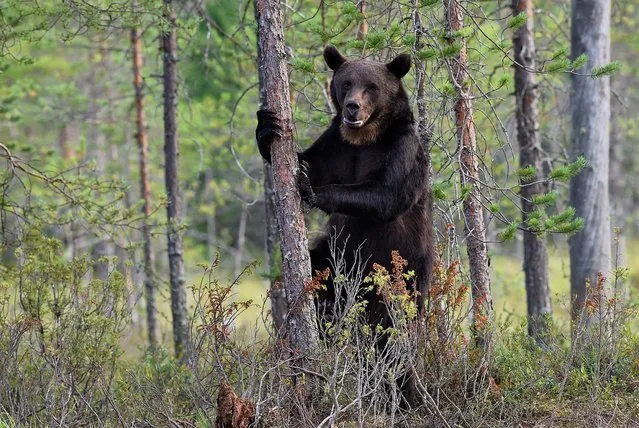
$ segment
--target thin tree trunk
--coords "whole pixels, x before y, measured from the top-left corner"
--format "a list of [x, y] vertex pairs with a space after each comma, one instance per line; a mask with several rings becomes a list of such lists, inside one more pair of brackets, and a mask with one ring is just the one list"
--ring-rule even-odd
[[[426, 97], [425, 84], [427, 78], [426, 71], [426, 63], [418, 58], [417, 53], [424, 47], [424, 30], [419, 9], [419, 0], [412, 0], [412, 7], [413, 30], [415, 33], [415, 42], [413, 48], [414, 52], [413, 59], [415, 66], [415, 78], [417, 113], [417, 133], [420, 144], [425, 154], [425, 166], [428, 173], [425, 185], [429, 194], [432, 195], [431, 171], [430, 140], [432, 133], [431, 128], [428, 122], [427, 101]], [[449, 337], [450, 332], [446, 323], [445, 316], [439, 317], [437, 326], [439, 338], [443, 341]], [[437, 296], [437, 302], [430, 293], [430, 284], [431, 278], [426, 278], [429, 295], [429, 302], [442, 309], [441, 313], [445, 314], [445, 304], [443, 296]], [[431, 196], [428, 200], [428, 214], [429, 228], [433, 228], [433, 202]], [[428, 271], [432, 271], [432, 266], [430, 266]], [[435, 255], [435, 250], [431, 252]]]
[[[465, 40], [463, 41], [460, 53], [453, 58], [449, 66], [451, 81], [455, 88], [457, 95], [457, 99], [455, 103], [455, 121], [460, 152], [460, 180], [463, 187], [470, 186], [471, 191], [463, 202], [463, 210], [465, 218], [465, 233], [467, 237], [467, 252], [469, 260], [471, 287], [473, 303], [473, 323], [477, 341], [479, 345], [488, 344], [487, 337], [484, 333], [487, 329], [492, 316], [492, 302], [486, 240], [480, 189], [478, 163], [476, 148], [476, 137], [473, 118], [471, 95], [468, 84], [468, 58]], [[454, 33], [463, 28], [463, 12], [460, 0], [443, 0], [444, 5], [448, 38], [452, 42]]]
[[[152, 211], [151, 195], [148, 160], [148, 143], [144, 105], [144, 98], [142, 72], [142, 43], [141, 34], [138, 28], [131, 29], [133, 83], [135, 94], [136, 126], [136, 137], [139, 153], [140, 190], [143, 203], [144, 220], [142, 226], [144, 258], [144, 284], [146, 307], [147, 331], [150, 348], [154, 349], [158, 342], [158, 333], [157, 316], [155, 302], [155, 274], [154, 270], [155, 260], [149, 221]], [[135, 9], [137, 1], [133, 0], [131, 6]]]
[[215, 248], [217, 231], [216, 230], [216, 213], [214, 196], [210, 185], [213, 181], [213, 168], [207, 168], [205, 172], [205, 178], [206, 200], [211, 208], [211, 212], [208, 213], [206, 217], [207, 235], [206, 239], [207, 241], [207, 251], [209, 262], [212, 263], [215, 257]]
[[312, 295], [304, 287], [310, 280], [310, 261], [304, 216], [301, 207], [301, 200], [295, 183], [299, 168], [296, 149], [293, 139], [293, 128], [283, 32], [280, 2], [276, 0], [255, 0], [256, 20], [258, 24], [258, 58], [260, 87], [267, 102], [261, 106], [276, 112], [281, 120], [282, 134], [274, 140], [272, 148], [273, 186], [275, 193], [275, 206], [281, 240], [282, 264], [282, 281], [285, 289], [288, 309], [287, 324], [287, 340], [295, 354], [303, 356], [313, 352], [316, 347], [318, 338], [315, 313]]
[[237, 278], [242, 271], [243, 267], [242, 264], [244, 251], [245, 247], [246, 237], [246, 229], [248, 214], [248, 204], [242, 203], [242, 207], [239, 222], [237, 242], [235, 254], [234, 267], [234, 276]]
[[[533, 23], [533, 7], [532, 0], [513, 0], [512, 8], [514, 14], [526, 13], [528, 17], [526, 23], [513, 34], [513, 48], [516, 63], [514, 67], [517, 131], [521, 168], [533, 166], [536, 171], [536, 178], [528, 183], [522, 181], [520, 193], [524, 223], [535, 207], [532, 203], [533, 196], [545, 193], [547, 188], [541, 181], [544, 177], [543, 173], [542, 152], [540, 143], [538, 110], [537, 106], [538, 92], [534, 74], [528, 70], [535, 70], [535, 49]], [[523, 264], [527, 302], [529, 335], [541, 342], [548, 332], [550, 315], [552, 311], [551, 305], [548, 270], [548, 255], [545, 242], [532, 231], [525, 230], [523, 242], [524, 252]]]
[[356, 35], [357, 40], [363, 41], [366, 37], [368, 32], [368, 23], [365, 16], [366, 10], [366, 0], [356, 0], [356, 2], [359, 6], [359, 9], [362, 16], [361, 21], [358, 28], [357, 37]]
[[165, 182], [168, 199], [167, 210], [168, 226], [167, 230], [170, 288], [173, 335], [176, 355], [184, 361], [189, 359], [189, 328], [187, 318], [187, 308], [185, 284], [185, 269], [184, 265], [182, 236], [180, 230], [182, 220], [181, 191], [179, 183], [179, 150], [177, 120], [177, 52], [175, 16], [172, 0], [164, 0], [164, 17], [167, 27], [161, 34], [161, 46], [163, 54], [164, 76], [164, 125], [165, 143], [164, 147], [165, 163]]
[[[583, 230], [573, 235], [570, 239], [572, 313], [573, 321], [577, 321], [583, 309], [587, 293], [586, 282], [597, 287], [599, 272], [607, 277], [610, 271], [611, 245], [609, 195], [609, 132], [610, 110], [610, 87], [609, 76], [596, 79], [575, 74], [572, 78], [572, 91], [571, 95], [572, 111], [572, 153], [573, 159], [580, 155], [586, 158], [588, 165], [581, 173], [572, 179], [570, 191], [570, 203], [576, 210], [576, 215], [584, 220]], [[582, 54], [588, 55], [587, 69], [602, 66], [608, 63], [610, 58], [610, 0], [572, 0], [572, 59]]]
[[[275, 273], [279, 270], [279, 266], [276, 266], [277, 260], [276, 251], [280, 243], [277, 227], [277, 222], [275, 210], [275, 195], [273, 187], [273, 174], [271, 166], [266, 162], [264, 162], [264, 182], [265, 204], [266, 240], [266, 248], [269, 273], [270, 288], [269, 293], [271, 304], [271, 312], [275, 330], [280, 337], [285, 331], [287, 309], [286, 296], [285, 291], [281, 283], [281, 276], [275, 277]], [[261, 102], [264, 106], [265, 101]]]
[[[88, 139], [88, 144], [90, 156], [95, 160], [95, 172], [99, 178], [103, 178], [106, 172], [105, 169], [108, 164], [106, 148], [106, 138], [100, 127], [103, 118], [101, 114], [98, 102], [104, 95], [105, 89], [101, 84], [108, 75], [108, 69], [106, 65], [106, 51], [103, 44], [98, 48], [101, 58], [96, 65], [96, 52], [90, 53], [90, 61], [92, 64], [92, 70], [90, 78], [90, 100], [89, 104], [90, 124]], [[93, 271], [94, 277], [107, 283], [109, 277], [110, 265], [108, 258], [113, 255], [113, 246], [110, 244], [109, 239], [105, 234], [98, 231], [96, 235], [97, 242], [92, 246], [91, 252], [93, 263]]]

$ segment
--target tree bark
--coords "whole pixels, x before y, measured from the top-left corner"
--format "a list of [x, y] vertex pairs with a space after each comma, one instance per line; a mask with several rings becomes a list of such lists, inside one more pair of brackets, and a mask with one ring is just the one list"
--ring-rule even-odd
[[301, 207], [301, 201], [296, 183], [299, 167], [296, 149], [293, 139], [293, 127], [281, 12], [279, 0], [255, 0], [256, 20], [258, 24], [258, 57], [260, 86], [266, 101], [262, 106], [275, 112], [279, 115], [282, 134], [274, 140], [272, 147], [273, 185], [275, 196], [275, 208], [280, 233], [282, 257], [282, 281], [286, 294], [288, 310], [286, 336], [294, 354], [304, 356], [313, 352], [317, 345], [317, 327], [312, 295], [304, 287], [310, 280], [310, 261], [304, 216]]
[[[524, 225], [529, 215], [536, 208], [532, 202], [533, 196], [545, 193], [547, 188], [541, 181], [544, 177], [539, 131], [539, 123], [537, 103], [538, 93], [535, 75], [531, 72], [536, 66], [533, 18], [533, 0], [513, 0], [512, 7], [514, 14], [526, 13], [528, 18], [525, 24], [516, 31], [513, 36], [515, 93], [516, 103], [517, 136], [521, 168], [533, 166], [536, 171], [536, 177], [529, 182], [521, 181], [520, 194]], [[528, 326], [528, 334], [539, 342], [548, 334], [549, 318], [552, 312], [550, 294], [548, 270], [548, 255], [545, 242], [532, 231], [524, 230], [523, 249], [524, 253], [523, 264], [527, 300]]]
[[[276, 251], [280, 243], [277, 227], [277, 222], [275, 210], [275, 195], [273, 187], [273, 174], [271, 166], [266, 162], [264, 162], [264, 181], [265, 203], [266, 241], [267, 263], [269, 271], [269, 278], [270, 284], [269, 293], [271, 304], [271, 313], [275, 330], [280, 337], [285, 331], [287, 308], [285, 291], [281, 284], [281, 276], [275, 277], [274, 274], [278, 271]], [[262, 101], [263, 106], [266, 103]]]
[[[90, 88], [89, 92], [90, 98], [89, 106], [90, 124], [88, 135], [88, 152], [95, 162], [95, 173], [99, 177], [104, 178], [108, 161], [106, 142], [106, 138], [100, 126], [105, 121], [98, 102], [105, 95], [106, 89], [103, 84], [108, 73], [107, 60], [107, 53], [102, 42], [97, 51], [90, 54], [90, 61], [92, 68], [90, 79]], [[114, 255], [114, 249], [105, 233], [98, 230], [95, 234], [97, 242], [91, 247], [91, 255], [93, 262], [93, 273], [94, 277], [106, 283], [108, 281], [111, 264], [108, 259]], [[100, 59], [96, 58], [98, 52]]]
[[365, 16], [366, 10], [366, 0], [356, 0], [356, 2], [359, 6], [359, 9], [362, 16], [361, 21], [359, 25], [357, 34], [356, 39], [362, 41], [366, 38], [368, 31], [368, 23]]
[[164, 80], [164, 128], [165, 182], [168, 200], [167, 209], [168, 226], [167, 231], [171, 306], [174, 344], [176, 356], [184, 361], [189, 359], [189, 336], [187, 316], [187, 310], [182, 236], [180, 230], [182, 218], [181, 191], [179, 184], [179, 147], [177, 123], [177, 52], [175, 15], [172, 0], [164, 0], [164, 10], [163, 14], [167, 27], [161, 34], [161, 46], [163, 54]]
[[234, 264], [234, 275], [236, 278], [241, 274], [243, 268], [242, 264], [244, 251], [245, 247], [246, 237], [246, 229], [248, 214], [248, 204], [242, 203], [242, 207], [239, 222], [237, 241]]
[[211, 167], [206, 169], [205, 176], [206, 201], [211, 206], [211, 212], [207, 213], [206, 217], [207, 235], [206, 233], [207, 251], [209, 262], [212, 263], [215, 258], [216, 249], [215, 248], [217, 236], [216, 223], [216, 219], [215, 196], [212, 191], [210, 185], [213, 181], [213, 169]]
[[[588, 282], [594, 287], [598, 282], [598, 272], [607, 277], [610, 271], [611, 249], [609, 194], [609, 132], [610, 110], [610, 88], [609, 77], [592, 78], [575, 74], [572, 77], [571, 107], [572, 119], [572, 133], [571, 142], [573, 159], [581, 155], [586, 158], [588, 165], [580, 174], [572, 179], [570, 189], [570, 203], [576, 210], [576, 215], [584, 220], [584, 229], [570, 237], [572, 314], [574, 322], [579, 319], [586, 299]], [[582, 54], [588, 55], [587, 69], [607, 64], [610, 59], [610, 18], [611, 8], [609, 0], [572, 0], [571, 56], [573, 60]]]
[[[468, 58], [465, 40], [460, 51], [452, 60], [449, 67], [451, 81], [455, 88], [457, 96], [454, 109], [458, 143], [460, 147], [460, 180], [462, 187], [470, 186], [470, 192], [463, 202], [463, 210], [465, 218], [465, 233], [467, 237], [467, 252], [469, 260], [472, 297], [473, 303], [473, 324], [477, 342], [481, 346], [488, 344], [488, 338], [486, 334], [492, 315], [492, 302], [486, 240], [480, 189], [478, 163], [476, 152], [476, 137], [473, 118], [472, 104], [468, 78]], [[460, 0], [443, 0], [445, 12], [447, 36], [452, 44], [454, 33], [463, 28], [463, 12]]]
[[[136, 137], [139, 154], [139, 162], [140, 188], [143, 205], [144, 220], [142, 226], [144, 258], [144, 285], [146, 306], [147, 331], [150, 348], [154, 349], [158, 342], [158, 331], [155, 301], [155, 256], [152, 244], [150, 225], [150, 217], [152, 212], [151, 193], [149, 177], [148, 156], [148, 142], [144, 109], [144, 98], [142, 72], [142, 45], [141, 34], [138, 28], [131, 28], [133, 84], [135, 97], [136, 125]], [[135, 9], [137, 1], [133, 0], [131, 6]]]

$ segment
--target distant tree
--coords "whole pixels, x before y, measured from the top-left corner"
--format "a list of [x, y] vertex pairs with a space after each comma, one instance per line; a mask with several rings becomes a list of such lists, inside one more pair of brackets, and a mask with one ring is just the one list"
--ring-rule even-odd
[[[136, 25], [131, 31], [133, 83], [135, 100], [136, 128], [136, 137], [139, 153], [139, 169], [141, 197], [143, 201], [143, 211], [144, 217], [142, 225], [144, 260], [144, 286], [145, 294], [148, 337], [151, 348], [156, 347], [158, 340], [158, 330], [155, 300], [155, 256], [152, 244], [151, 233], [149, 221], [152, 211], [151, 194], [148, 159], [148, 140], [144, 107], [144, 96], [142, 72], [142, 39], [140, 29]], [[132, 0], [131, 4], [134, 11], [137, 6], [137, 0]]]
[[275, 200], [275, 211], [280, 232], [282, 260], [282, 282], [285, 290], [288, 309], [287, 315], [286, 336], [293, 352], [303, 355], [313, 351], [317, 344], [317, 338], [315, 311], [311, 294], [304, 288], [310, 281], [310, 261], [305, 222], [301, 207], [301, 200], [296, 183], [299, 167], [297, 152], [293, 139], [293, 127], [287, 66], [280, 4], [279, 0], [257, 0], [255, 4], [255, 13], [258, 26], [258, 58], [260, 87], [266, 102], [261, 107], [275, 112], [280, 119], [281, 135], [275, 136], [272, 146], [273, 185]]
[[184, 360], [188, 359], [189, 335], [189, 328], [187, 320], [187, 308], [185, 284], [185, 273], [182, 236], [180, 230], [182, 220], [181, 191], [179, 180], [179, 146], [177, 120], [177, 93], [178, 87], [177, 66], [176, 19], [172, 0], [164, 0], [164, 10], [163, 15], [165, 28], [161, 30], [161, 48], [163, 57], [164, 109], [164, 130], [165, 182], [168, 200], [167, 209], [168, 224], [167, 229], [171, 307], [175, 353]]
[[544, 194], [547, 190], [544, 181], [541, 143], [539, 135], [539, 115], [537, 106], [538, 86], [535, 77], [536, 58], [533, 19], [533, 0], [513, 0], [512, 7], [514, 15], [524, 14], [527, 18], [525, 23], [515, 31], [513, 37], [515, 95], [516, 101], [517, 139], [519, 147], [519, 162], [522, 169], [533, 167], [536, 173], [534, 177], [522, 178], [520, 194], [523, 220], [525, 229], [523, 242], [524, 252], [523, 268], [525, 275], [525, 284], [527, 300], [528, 328], [529, 335], [540, 341], [548, 331], [548, 319], [552, 313], [551, 305], [548, 268], [548, 255], [545, 242], [525, 222], [536, 207], [533, 203], [534, 196]]
[[[476, 337], [479, 344], [485, 344], [487, 339], [482, 332], [492, 316], [492, 301], [485, 229], [481, 191], [480, 187], [475, 127], [472, 108], [472, 98], [469, 87], [468, 56], [465, 40], [462, 40], [459, 52], [448, 63], [450, 78], [457, 96], [454, 108], [456, 129], [460, 155], [460, 179], [462, 187], [469, 190], [463, 201], [463, 209], [465, 220], [465, 231], [467, 238], [467, 252], [469, 260], [472, 297], [473, 301], [473, 319]], [[446, 25], [446, 36], [451, 43], [455, 42], [455, 34], [464, 28], [464, 11], [461, 0], [443, 0]]]
[[[611, 238], [609, 192], [609, 133], [610, 111], [610, 86], [609, 77], [603, 76], [595, 79], [582, 73], [577, 73], [572, 76], [571, 106], [572, 110], [572, 134], [571, 141], [573, 158], [584, 156], [589, 166], [571, 180], [570, 203], [576, 210], [576, 215], [584, 219], [584, 229], [570, 237], [571, 293], [573, 302], [572, 311], [573, 321], [577, 320], [583, 309], [587, 294], [587, 282], [594, 288], [598, 283], [598, 273], [608, 276], [610, 271], [611, 253]], [[611, 6], [609, 0], [572, 0], [571, 56], [574, 61], [583, 54], [588, 56], [587, 69], [606, 66], [610, 60], [610, 28]]]

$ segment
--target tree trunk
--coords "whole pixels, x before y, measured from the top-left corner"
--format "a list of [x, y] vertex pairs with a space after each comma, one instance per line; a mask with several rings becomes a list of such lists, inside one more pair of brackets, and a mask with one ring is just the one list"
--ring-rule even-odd
[[361, 21], [359, 25], [357, 34], [356, 39], [362, 41], [366, 38], [368, 31], [368, 23], [365, 16], [366, 10], [366, 0], [356, 0], [356, 2], [359, 6], [359, 9], [362, 16]]
[[[523, 222], [527, 221], [528, 215], [536, 208], [532, 202], [533, 196], [545, 193], [547, 188], [541, 181], [544, 177], [543, 173], [542, 154], [539, 135], [539, 124], [537, 104], [538, 92], [534, 74], [528, 70], [535, 70], [535, 49], [533, 23], [533, 7], [532, 0], [513, 0], [512, 8], [514, 14], [526, 13], [528, 17], [526, 23], [513, 34], [513, 46], [515, 61], [514, 70], [516, 106], [517, 132], [521, 168], [532, 166], [536, 169], [536, 177], [528, 184], [522, 180], [520, 192]], [[525, 230], [523, 243], [524, 249], [523, 267], [525, 274], [525, 282], [528, 316], [528, 334], [539, 342], [547, 335], [551, 313], [551, 306], [548, 271], [548, 256], [545, 242], [532, 231]]]
[[[573, 321], [577, 321], [582, 311], [586, 298], [588, 281], [594, 288], [598, 282], [598, 272], [607, 277], [610, 271], [611, 245], [609, 195], [609, 131], [610, 109], [610, 87], [609, 76], [596, 79], [574, 74], [572, 78], [571, 106], [572, 114], [572, 158], [583, 155], [589, 164], [580, 174], [572, 179], [570, 190], [570, 203], [576, 210], [576, 215], [584, 219], [584, 229], [570, 237], [571, 287]], [[572, 59], [582, 54], [588, 55], [587, 69], [602, 66], [608, 63], [610, 58], [610, 0], [572, 0]]]
[[211, 167], [206, 169], [205, 174], [205, 178], [206, 200], [212, 210], [206, 215], [206, 219], [207, 233], [206, 235], [208, 259], [211, 264], [215, 258], [215, 254], [216, 250], [215, 246], [217, 233], [216, 228], [216, 221], [215, 198], [210, 185], [213, 181], [213, 169]]
[[[98, 102], [105, 94], [105, 88], [102, 84], [108, 75], [108, 69], [106, 65], [106, 51], [102, 44], [98, 50], [101, 59], [96, 62], [96, 52], [90, 53], [90, 62], [92, 66], [89, 95], [90, 95], [89, 109], [90, 121], [87, 146], [89, 155], [95, 162], [95, 173], [99, 178], [104, 178], [108, 161], [106, 146], [106, 138], [100, 126], [103, 122], [103, 117], [100, 111], [100, 106]], [[91, 255], [93, 263], [93, 273], [94, 277], [106, 283], [109, 277], [110, 267], [109, 257], [113, 256], [114, 250], [107, 235], [98, 230], [95, 234], [97, 242], [91, 247]]]
[[246, 229], [248, 214], [248, 204], [242, 203], [242, 207], [239, 222], [237, 241], [234, 264], [234, 275], [236, 279], [239, 276], [243, 268], [242, 264], [244, 251], [245, 247], [246, 237]]
[[[158, 342], [158, 330], [155, 300], [155, 274], [154, 269], [155, 259], [149, 222], [152, 211], [148, 161], [148, 142], [144, 109], [144, 100], [142, 70], [142, 43], [140, 31], [137, 27], [131, 29], [133, 83], [135, 95], [136, 127], [136, 136], [139, 153], [139, 168], [141, 196], [143, 200], [143, 206], [144, 220], [142, 226], [144, 258], [144, 285], [146, 305], [147, 332], [150, 348], [154, 349]], [[131, 6], [135, 9], [137, 1], [133, 0]]]
[[317, 344], [317, 327], [312, 295], [304, 289], [310, 280], [310, 261], [304, 216], [301, 207], [301, 200], [295, 183], [299, 168], [296, 149], [293, 139], [293, 128], [281, 13], [279, 0], [255, 0], [256, 20], [258, 24], [258, 57], [260, 86], [266, 102], [261, 106], [277, 113], [281, 121], [282, 134], [274, 140], [272, 148], [273, 186], [275, 193], [275, 208], [281, 239], [282, 265], [282, 280], [286, 295], [288, 310], [286, 336], [294, 354], [304, 356], [313, 352]]
[[[457, 96], [455, 104], [455, 122], [460, 150], [460, 179], [462, 187], [470, 186], [470, 192], [463, 202], [463, 210], [465, 218], [465, 233], [467, 237], [467, 252], [469, 259], [471, 286], [473, 305], [473, 322], [477, 343], [481, 345], [488, 344], [486, 333], [492, 314], [492, 302], [486, 240], [480, 189], [478, 163], [476, 152], [476, 137], [473, 119], [472, 104], [468, 81], [468, 59], [465, 40], [463, 41], [460, 53], [454, 57], [449, 65], [449, 69], [451, 81], [455, 88]], [[463, 28], [463, 13], [461, 0], [443, 0], [445, 10], [447, 37], [452, 44], [454, 33]]]
[[[266, 248], [269, 273], [270, 288], [269, 293], [271, 304], [271, 312], [275, 330], [280, 337], [285, 331], [287, 308], [285, 291], [281, 284], [281, 276], [274, 276], [279, 269], [276, 265], [277, 261], [276, 252], [277, 248], [280, 244], [275, 209], [275, 196], [273, 186], [273, 174], [271, 166], [266, 162], [264, 162], [264, 181], [265, 203], [266, 241]], [[263, 100], [262, 104], [266, 104]]]
[[179, 151], [177, 121], [177, 57], [176, 26], [172, 0], [164, 0], [164, 9], [163, 16], [166, 21], [167, 28], [161, 33], [161, 46], [163, 54], [164, 77], [164, 129], [165, 143], [164, 147], [165, 163], [165, 182], [168, 200], [167, 209], [168, 226], [167, 230], [170, 288], [173, 335], [176, 356], [184, 361], [189, 359], [189, 328], [187, 318], [187, 310], [182, 236], [180, 230], [182, 218], [181, 193], [179, 182]]

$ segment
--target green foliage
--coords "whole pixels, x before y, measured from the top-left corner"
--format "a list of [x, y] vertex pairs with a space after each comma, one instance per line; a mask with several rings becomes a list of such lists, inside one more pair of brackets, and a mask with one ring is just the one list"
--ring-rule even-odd
[[442, 48], [442, 56], [445, 58], [449, 58], [455, 56], [459, 54], [462, 48], [462, 44], [461, 43], [457, 41], [452, 41], [454, 42], [450, 43]]
[[387, 35], [385, 31], [378, 30], [374, 30], [369, 32], [366, 38], [366, 46], [370, 49], [374, 51], [378, 51], [382, 49], [386, 46], [387, 39]]
[[580, 54], [572, 63], [572, 68], [573, 70], [577, 70], [584, 66], [587, 62], [589, 57], [585, 54]]
[[419, 51], [417, 54], [417, 56], [420, 60], [425, 61], [435, 58], [438, 54], [438, 52], [434, 49], [426, 49]]
[[525, 25], [528, 19], [527, 13], [525, 12], [521, 12], [516, 15], [512, 17], [508, 23], [507, 27], [511, 29], [516, 30], [520, 28]]
[[439, 4], [440, 2], [437, 0], [420, 0], [419, 4], [420, 4], [421, 7], [432, 7]]
[[549, 73], [553, 73], [567, 70], [571, 67], [571, 63], [569, 59], [565, 57], [560, 57], [555, 59], [554, 59], [544, 65], [544, 71]]
[[524, 168], [519, 168], [518, 173], [520, 180], [524, 183], [530, 182], [534, 180], [536, 176], [536, 168], [532, 165], [529, 166]]
[[594, 67], [591, 71], [591, 77], [596, 79], [597, 78], [608, 76], [617, 72], [621, 67], [621, 63], [618, 61], [614, 61], [610, 63], [600, 67]]
[[[0, 402], [5, 410], [24, 418], [25, 423], [39, 425], [56, 417], [90, 421], [97, 417], [92, 410], [106, 405], [115, 370], [121, 354], [119, 345], [120, 335], [129, 321], [124, 278], [116, 271], [110, 271], [106, 279], [97, 279], [91, 275], [95, 262], [86, 256], [66, 261], [62, 256], [61, 242], [30, 231], [16, 252], [19, 263], [12, 267], [0, 270], [0, 312], [3, 316], [0, 322], [0, 356], [6, 363], [0, 367]], [[17, 407], [6, 407], [14, 402], [10, 396], [20, 396], [24, 402]], [[67, 394], [70, 389], [76, 392], [72, 395]]]
[[586, 160], [583, 156], [579, 156], [575, 161], [567, 165], [553, 169], [549, 174], [549, 178], [553, 180], [562, 181], [566, 181], [578, 175], [587, 164]]
[[299, 58], [295, 58], [290, 61], [291, 67], [296, 70], [302, 72], [311, 74], [316, 72], [314, 66], [313, 61], [307, 59]]
[[519, 227], [519, 222], [512, 222], [498, 234], [498, 239], [501, 241], [507, 241], [513, 239]]
[[556, 202], [558, 194], [554, 191], [549, 191], [548, 193], [542, 194], [533, 195], [532, 199], [532, 203], [535, 205], [548, 205]]

